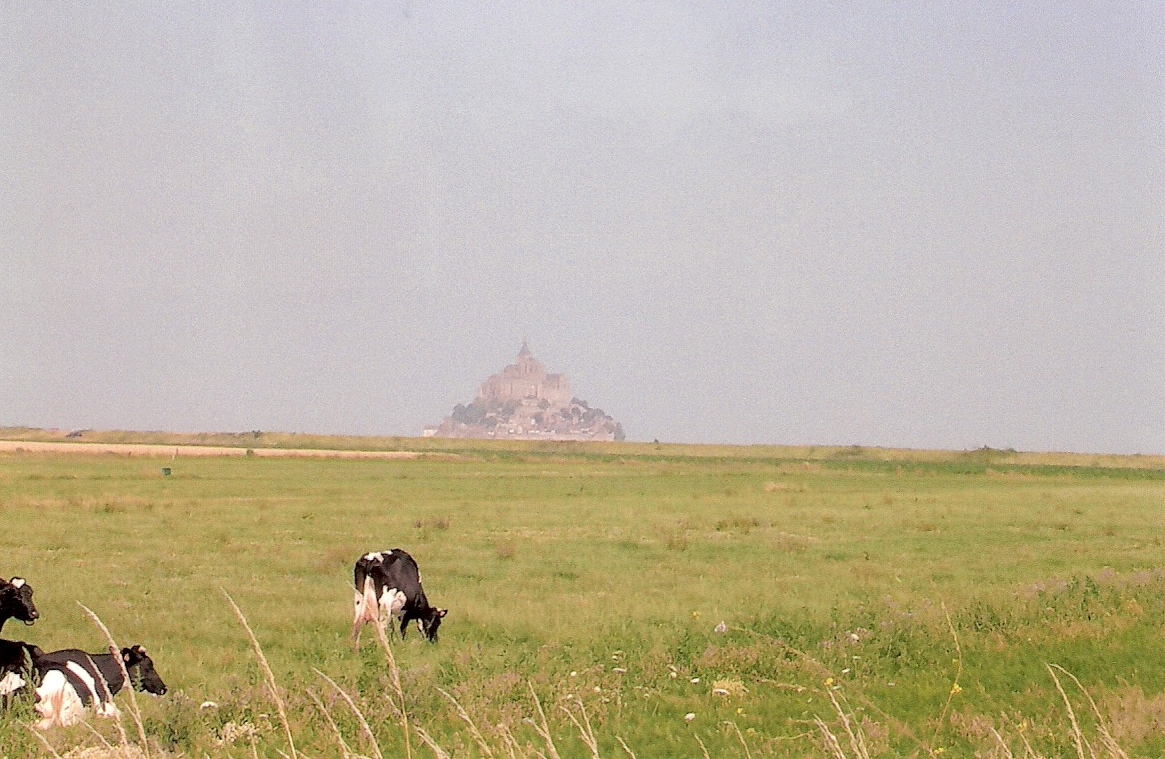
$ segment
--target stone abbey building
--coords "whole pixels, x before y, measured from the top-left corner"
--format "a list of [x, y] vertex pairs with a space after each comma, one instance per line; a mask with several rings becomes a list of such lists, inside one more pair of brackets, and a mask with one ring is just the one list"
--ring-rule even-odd
[[550, 374], [533, 356], [524, 340], [516, 362], [488, 378], [480, 387], [474, 401], [467, 405], [458, 404], [453, 411], [439, 426], [426, 428], [425, 436], [484, 439], [539, 440], [615, 441], [624, 439], [621, 425], [600, 409], [590, 407], [588, 403], [572, 396], [568, 378], [561, 374]]

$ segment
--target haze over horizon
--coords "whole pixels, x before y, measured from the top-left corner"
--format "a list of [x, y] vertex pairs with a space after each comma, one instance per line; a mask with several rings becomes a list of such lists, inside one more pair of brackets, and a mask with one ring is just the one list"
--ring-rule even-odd
[[575, 394], [620, 420], [629, 440], [1165, 454], [1165, 6], [1148, 3], [901, 4], [769, 3], [458, 5], [359, 1], [346, 3], [9, 4], [0, 17], [0, 426], [183, 431], [275, 431], [362, 435], [420, 435], [515, 357], [524, 335], [547, 370], [567, 374]]

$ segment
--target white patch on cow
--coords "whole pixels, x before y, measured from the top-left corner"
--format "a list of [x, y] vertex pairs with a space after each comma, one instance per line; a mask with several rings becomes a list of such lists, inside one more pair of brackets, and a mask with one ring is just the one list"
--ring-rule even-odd
[[400, 616], [402, 610], [407, 600], [404, 593], [394, 588], [386, 588], [383, 591], [380, 598], [379, 604], [383, 614], [387, 618]]
[[7, 696], [11, 694], [26, 684], [26, 682], [17, 672], [8, 672], [0, 682], [0, 697]]
[[98, 693], [96, 680], [90, 672], [83, 666], [77, 662], [73, 661], [68, 661], [64, 664], [67, 669], [84, 683], [90, 694], [92, 702], [96, 705], [101, 704], [103, 700]]
[[11, 579], [11, 583], [14, 587], [18, 589], [23, 587], [27, 583], [23, 578], [15, 577]]
[[40, 686], [35, 690], [37, 701], [34, 709], [42, 719], [36, 725], [37, 730], [46, 730], [57, 724], [67, 727], [81, 721], [83, 717], [84, 707], [79, 696], [69, 683], [64, 673], [53, 668], [46, 673]]
[[377, 552], [371, 552], [362, 557], [368, 561], [376, 561], [382, 559], [382, 554]]

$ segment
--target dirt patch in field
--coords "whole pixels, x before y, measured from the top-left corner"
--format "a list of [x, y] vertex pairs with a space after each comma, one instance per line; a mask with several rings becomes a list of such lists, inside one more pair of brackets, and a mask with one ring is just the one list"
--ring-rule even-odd
[[425, 454], [409, 451], [358, 451], [352, 450], [255, 448], [181, 445], [175, 446], [148, 444], [79, 443], [23, 441], [0, 441], [0, 453], [27, 453], [107, 454], [130, 456], [180, 458], [185, 457], [279, 457], [357, 459], [415, 459]]

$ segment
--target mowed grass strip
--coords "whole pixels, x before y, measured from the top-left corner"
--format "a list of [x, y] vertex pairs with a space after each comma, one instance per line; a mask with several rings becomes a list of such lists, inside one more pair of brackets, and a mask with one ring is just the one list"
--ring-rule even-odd
[[[358, 745], [357, 726], [313, 667], [356, 695], [386, 754], [404, 751], [399, 721], [383, 698], [390, 684], [384, 658], [368, 634], [359, 654], [349, 646], [352, 562], [364, 551], [404, 546], [419, 560], [430, 601], [451, 610], [436, 647], [423, 644], [414, 630], [395, 650], [412, 719], [448, 748], [473, 756], [479, 750], [441, 689], [453, 695], [498, 748], [509, 733], [522, 747], [540, 747], [540, 737], [523, 719], [538, 716], [530, 687], [541, 699], [562, 756], [590, 756], [563, 707], [584, 703], [604, 755], [624, 755], [620, 737], [639, 755], [701, 756], [698, 739], [719, 756], [826, 754], [815, 718], [838, 723], [828, 693], [841, 693], [876, 755], [936, 750], [970, 756], [995, 746], [992, 727], [1015, 742], [1020, 731], [1049, 756], [1072, 748], [1068, 718], [1045, 663], [1061, 664], [1090, 688], [1126, 749], [1151, 753], [1164, 749], [1154, 715], [1165, 712], [1161, 622], [1165, 609], [1165, 551], [1159, 538], [1165, 513], [1165, 474], [1142, 465], [1067, 466], [1059, 462], [1015, 463], [1016, 456], [949, 454], [890, 460], [876, 452], [842, 450], [829, 458], [787, 458], [728, 447], [700, 457], [644, 446], [483, 448], [478, 444], [437, 460], [166, 459], [16, 454], [0, 456], [1, 573], [29, 579], [43, 618], [31, 629], [10, 622], [3, 635], [52, 648], [104, 649], [104, 640], [76, 604], [98, 613], [122, 645], [146, 644], [172, 694], [146, 703], [147, 727], [160, 746], [178, 755], [228, 756], [255, 747], [261, 756], [285, 751], [250, 643], [223, 597], [224, 588], [243, 611], [286, 695], [300, 751], [332, 756], [338, 745], [308, 693], [335, 707], [336, 726]], [[0, 743], [34, 754], [40, 747], [18, 724], [20, 706], [0, 728]], [[80, 728], [49, 736], [64, 748], [92, 741]]]

